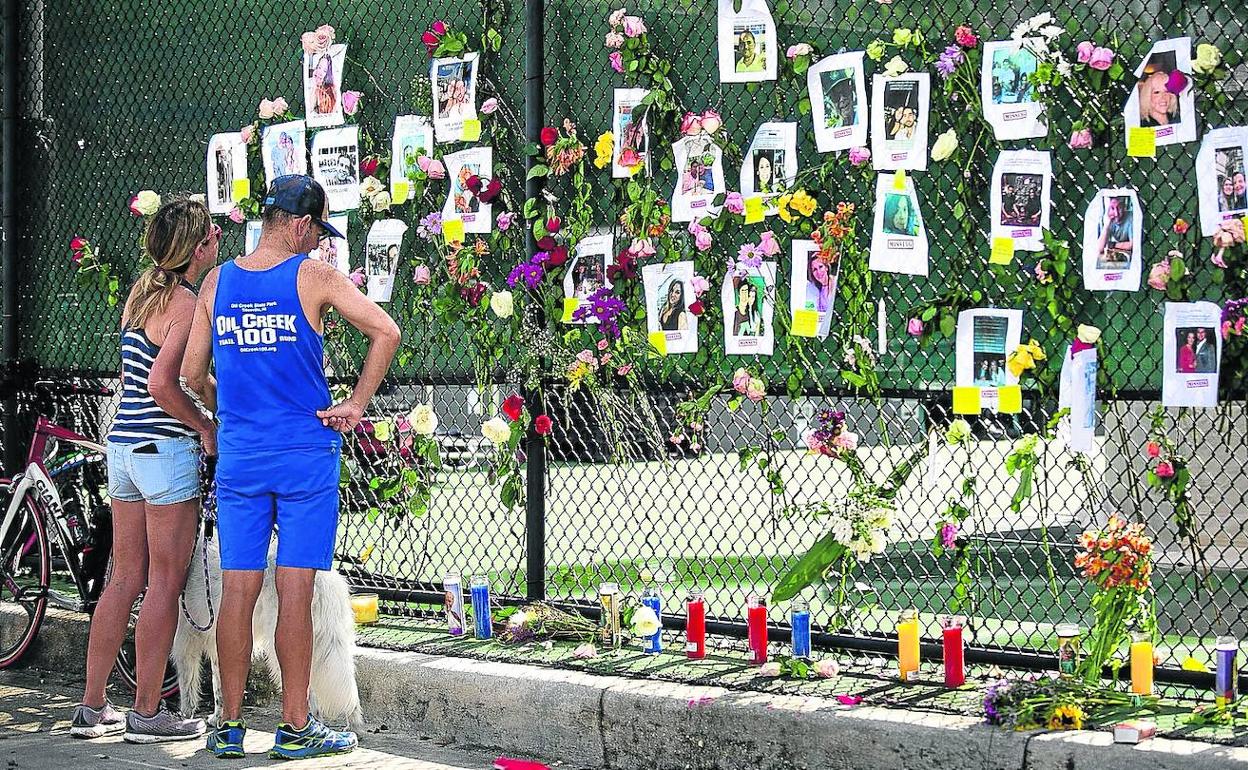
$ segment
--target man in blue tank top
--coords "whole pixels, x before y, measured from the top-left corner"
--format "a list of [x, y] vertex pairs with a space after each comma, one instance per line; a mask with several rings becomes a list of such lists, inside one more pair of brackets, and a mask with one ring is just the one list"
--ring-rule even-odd
[[[343, 236], [327, 223], [329, 202], [322, 187], [308, 176], [290, 175], [275, 179], [264, 201], [262, 233], [256, 250], [212, 270], [203, 282], [181, 374], [219, 418], [217, 488], [223, 592], [217, 628], [222, 704], [222, 721], [208, 737], [208, 747], [219, 757], [242, 757], [245, 725], [241, 718], [242, 697], [252, 651], [252, 618], [275, 525], [278, 533], [276, 582], [279, 604], [276, 645], [283, 681], [283, 716], [270, 757], [302, 758], [350, 752], [358, 741], [353, 733], [331, 731], [309, 715], [308, 698], [312, 645], [311, 601], [315, 571], [331, 569], [338, 515], [340, 434], [354, 429], [388, 368], [399, 343], [399, 331], [392, 319], [335, 267], [307, 256], [324, 238]], [[352, 397], [333, 405], [323, 367], [323, 315], [332, 308], [371, 341]]]

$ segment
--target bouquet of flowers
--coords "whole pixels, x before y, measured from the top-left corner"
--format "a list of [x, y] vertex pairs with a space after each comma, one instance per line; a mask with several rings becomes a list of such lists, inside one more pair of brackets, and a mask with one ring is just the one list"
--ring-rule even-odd
[[1129, 629], [1136, 627], [1150, 633], [1155, 632], [1155, 616], [1151, 600], [1152, 542], [1141, 523], [1128, 524], [1115, 513], [1103, 528], [1086, 530], [1079, 538], [1080, 550], [1073, 563], [1097, 589], [1091, 603], [1096, 619], [1086, 657], [1079, 670], [1087, 683], [1097, 682], [1105, 665], [1112, 662], [1116, 671], [1122, 660], [1115, 657], [1121, 647], [1130, 641]]
[[496, 614], [496, 629], [500, 623], [503, 629], [497, 634], [500, 641], [519, 644], [536, 641], [563, 640], [590, 642], [594, 639], [598, 628], [595, 622], [581, 615], [558, 609], [544, 602], [538, 602], [518, 608], [504, 608]]
[[1100, 688], [1072, 678], [1060, 678], [1054, 674], [1031, 674], [1024, 678], [1000, 680], [988, 688], [984, 700], [984, 710], [987, 723], [1020, 730], [1046, 727], [1053, 730], [1082, 729], [1086, 724], [1111, 724], [1136, 715], [1141, 705], [1151, 704], [1156, 699]]
[[846, 430], [846, 416], [844, 411], [826, 409], [819, 412], [816, 418], [817, 426], [803, 437], [810, 453], [836, 458], [843, 458], [856, 449], [858, 437], [855, 433]]

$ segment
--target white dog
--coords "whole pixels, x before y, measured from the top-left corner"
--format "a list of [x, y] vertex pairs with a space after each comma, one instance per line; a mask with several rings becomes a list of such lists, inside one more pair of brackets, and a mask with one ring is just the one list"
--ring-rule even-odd
[[[312, 606], [313, 644], [309, 700], [314, 714], [327, 724], [346, 724], [353, 728], [362, 728], [364, 723], [355, 676], [355, 629], [347, 581], [335, 571], [318, 571], [315, 578]], [[215, 706], [212, 722], [220, 721], [221, 699], [215, 621], [207, 631], [198, 631], [187, 619], [188, 612], [198, 625], [208, 622], [210, 615], [205, 583], [204, 544], [201, 537], [195, 546], [184, 596], [185, 612], [181, 611], [171, 655], [176, 666], [181, 697], [179, 710], [188, 717], [194, 716], [199, 706], [203, 657], [211, 662]], [[275, 632], [278, 610], [275, 576], [275, 545], [270, 549], [262, 587], [253, 616], [253, 656], [263, 658], [275, 682], [281, 683], [280, 669], [275, 647]], [[214, 613], [220, 606], [222, 579], [218, 542], [213, 538], [207, 546], [208, 579]]]

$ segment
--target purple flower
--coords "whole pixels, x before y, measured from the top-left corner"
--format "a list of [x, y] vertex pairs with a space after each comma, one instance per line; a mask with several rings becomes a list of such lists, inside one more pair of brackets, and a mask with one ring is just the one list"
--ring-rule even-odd
[[540, 261], [536, 262], [537, 254], [530, 261], [517, 264], [509, 274], [507, 278], [508, 287], [514, 288], [521, 282], [530, 289], [536, 289], [544, 276], [545, 271]]
[[511, 212], [503, 212], [498, 215], [496, 221], [497, 227], [500, 232], [504, 232], [508, 230], [514, 222], [515, 214]]
[[434, 235], [442, 233], [442, 221], [440, 213], [433, 212], [428, 214], [420, 220], [417, 231], [418, 235], [427, 240], [431, 240]]
[[761, 266], [763, 260], [763, 256], [762, 252], [756, 244], [748, 243], [740, 247], [738, 255], [738, 263], [741, 267], [748, 268], [757, 268]]
[[956, 68], [956, 62], [946, 57], [942, 54], [938, 59], [935, 65], [938, 73], [945, 78], [950, 77]]
[[945, 548], [953, 548], [956, 544], [958, 529], [957, 525], [952, 523], [945, 523], [940, 530], [940, 535], [942, 543]]
[[625, 303], [619, 298], [614, 296], [609, 289], [603, 287], [596, 291], [573, 312], [573, 320], [582, 321], [593, 319], [597, 321], [600, 332], [609, 339], [619, 338], [620, 332], [617, 319], [626, 309]]

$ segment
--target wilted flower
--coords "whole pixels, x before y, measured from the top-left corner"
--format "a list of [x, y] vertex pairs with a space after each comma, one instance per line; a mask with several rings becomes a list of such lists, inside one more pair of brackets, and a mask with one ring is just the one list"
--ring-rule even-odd
[[1085, 128], [1073, 131], [1068, 142], [1068, 146], [1072, 149], [1086, 149], [1092, 147], [1093, 139], [1090, 129]]
[[972, 436], [972, 432], [969, 424], [965, 419], [959, 418], [951, 422], [946, 432], [945, 438], [949, 445], [957, 445], [967, 442]]

